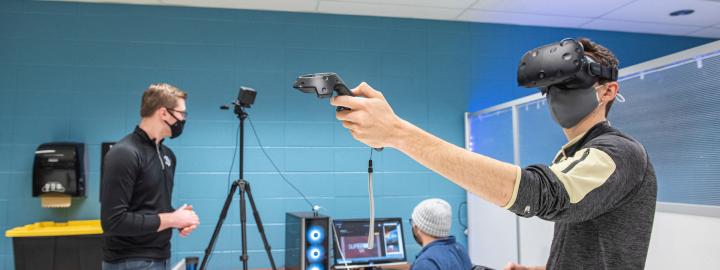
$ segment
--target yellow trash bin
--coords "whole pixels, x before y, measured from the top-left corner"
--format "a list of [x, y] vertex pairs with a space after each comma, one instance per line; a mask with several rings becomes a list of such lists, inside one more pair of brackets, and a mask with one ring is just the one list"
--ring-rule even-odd
[[103, 240], [100, 220], [79, 220], [81, 221], [58, 222], [39, 222], [7, 230], [4, 236], [13, 238], [13, 247], [15, 270], [43, 269], [56, 270], [64, 269], [95, 270], [101, 269]]

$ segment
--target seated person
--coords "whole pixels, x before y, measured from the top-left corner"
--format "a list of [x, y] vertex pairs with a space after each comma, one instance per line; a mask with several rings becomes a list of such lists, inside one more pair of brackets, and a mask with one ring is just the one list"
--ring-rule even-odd
[[452, 209], [449, 203], [441, 199], [426, 199], [418, 204], [414, 209], [410, 220], [413, 236], [417, 243], [423, 247], [412, 266], [410, 270], [469, 270], [473, 267], [465, 247], [455, 241], [455, 237], [450, 234], [452, 219]]

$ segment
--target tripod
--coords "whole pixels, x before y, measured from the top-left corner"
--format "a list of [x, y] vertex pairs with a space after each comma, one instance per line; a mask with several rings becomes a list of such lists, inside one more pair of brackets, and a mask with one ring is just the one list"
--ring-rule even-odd
[[[199, 269], [204, 270], [208, 261], [209, 256], [213, 249], [221, 228], [224, 222], [235, 191], [239, 188], [240, 211], [242, 254], [240, 259], [243, 265], [243, 270], [248, 270], [246, 215], [246, 203], [245, 196], [247, 195], [253, 214], [255, 220], [267, 254], [273, 270], [277, 269], [271, 252], [271, 248], [269, 244], [258, 212], [253, 198], [249, 182], [243, 179], [243, 170], [244, 162], [243, 158], [244, 150], [244, 122], [248, 115], [243, 108], [249, 107], [252, 102], [244, 103], [239, 100], [234, 103], [235, 106], [234, 111], [240, 121], [239, 158], [239, 179], [233, 182], [232, 186], [227, 196], [222, 210], [207, 248], [206, 249], [201, 265]], [[220, 108], [227, 109], [227, 105]]]

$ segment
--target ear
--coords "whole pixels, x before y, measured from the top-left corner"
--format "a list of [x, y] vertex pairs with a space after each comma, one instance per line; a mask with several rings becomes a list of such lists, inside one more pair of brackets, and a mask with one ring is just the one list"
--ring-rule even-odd
[[424, 237], [424, 232], [421, 230], [415, 225], [413, 225], [412, 229], [414, 230], [417, 235], [422, 237], [423, 235]]
[[616, 81], [605, 83], [603, 87], [599, 87], [598, 90], [598, 94], [601, 102], [608, 102], [612, 100], [614, 100], [617, 95], [619, 87], [618, 83]]
[[166, 108], [162, 107], [161, 107], [156, 110], [154, 115], [159, 118], [162, 119], [164, 119], [167, 115], [169, 113]]

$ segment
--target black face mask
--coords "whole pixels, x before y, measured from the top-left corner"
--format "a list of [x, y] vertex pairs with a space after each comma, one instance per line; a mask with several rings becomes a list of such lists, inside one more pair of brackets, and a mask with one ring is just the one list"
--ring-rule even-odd
[[180, 120], [177, 118], [171, 113], [169, 114], [177, 121], [173, 124], [171, 124], [166, 121], [164, 122], [170, 127], [171, 131], [171, 135], [170, 138], [172, 139], [176, 138], [182, 134], [186, 120]]
[[423, 245], [418, 234], [416, 232], [416, 227], [413, 226], [411, 232], [412, 230], [412, 234], [414, 239], [418, 244], [419, 245], [422, 247]]

